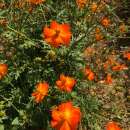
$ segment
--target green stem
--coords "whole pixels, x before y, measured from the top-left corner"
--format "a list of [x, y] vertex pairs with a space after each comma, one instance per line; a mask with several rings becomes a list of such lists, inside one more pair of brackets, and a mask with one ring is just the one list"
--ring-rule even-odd
[[5, 101], [9, 102], [14, 109], [19, 113], [20, 113], [18, 109], [17, 109], [15, 105], [6, 98], [4, 96], [0, 95], [0, 97], [2, 97]]
[[9, 26], [7, 26], [8, 29], [20, 35], [21, 36], [26, 38], [27, 40], [31, 41], [33, 41], [29, 38], [24, 34], [14, 29]]

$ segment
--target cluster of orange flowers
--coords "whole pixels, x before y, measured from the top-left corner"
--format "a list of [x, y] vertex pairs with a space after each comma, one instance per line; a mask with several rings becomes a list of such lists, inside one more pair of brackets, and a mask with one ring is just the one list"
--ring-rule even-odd
[[[61, 90], [67, 92], [71, 92], [76, 83], [76, 80], [74, 78], [67, 76], [66, 76], [63, 74], [61, 74], [60, 77], [56, 82], [57, 87]], [[45, 82], [40, 82], [42, 83], [38, 83], [36, 86], [36, 91], [32, 93], [32, 95], [35, 99], [36, 103], [40, 103], [47, 94], [48, 93], [49, 85]]]
[[[63, 103], [58, 106], [53, 108], [51, 111], [52, 111], [51, 116], [52, 117], [51, 124], [52, 128], [55, 128], [57, 130], [77, 130], [79, 122], [80, 122], [81, 118], [81, 112], [79, 108], [72, 105], [72, 102], [68, 101], [70, 102], [67, 102]], [[36, 85], [36, 91], [32, 93], [32, 95], [35, 99], [36, 103], [37, 103], [41, 102], [46, 95], [47, 95], [49, 86], [46, 82], [41, 82]], [[60, 80], [56, 81], [58, 82], [63, 82], [61, 83], [60, 84], [60, 85], [63, 84], [63, 88], [65, 87], [66, 92], [67, 90], [65, 84], [66, 86], [67, 84], [67, 82], [70, 83], [67, 85], [72, 86], [70, 88], [73, 86], [75, 81], [72, 80], [74, 79], [67, 77], [66, 77], [63, 75], [61, 75]], [[106, 130], [121, 130], [121, 129], [117, 124], [116, 122], [108, 122], [106, 126]], [[64, 80], [65, 82], [66, 83], [63, 83]], [[68, 79], [68, 81], [67, 81], [66, 80]], [[67, 91], [70, 91], [70, 89], [69, 90]]]
[[[81, 114], [80, 109], [76, 107], [73, 106], [71, 102], [65, 102], [67, 103], [63, 103], [57, 107], [53, 109], [52, 110], [52, 117], [51, 126], [57, 130], [76, 130], [79, 122], [80, 122]], [[61, 90], [63, 91], [70, 92], [72, 91], [72, 89], [76, 83], [76, 80], [74, 78], [67, 76], [66, 76], [63, 74], [61, 74], [59, 79], [56, 82], [57, 87]], [[49, 85], [49, 84], [45, 82], [41, 82], [36, 85], [36, 91], [32, 93], [32, 95], [34, 98], [36, 102], [36, 103], [40, 103], [48, 93]]]
[[[52, 127], [57, 130], [77, 130], [79, 122], [80, 122], [81, 118], [81, 112], [79, 107], [77, 107], [73, 106], [72, 102], [68, 101], [70, 102], [61, 103], [58, 107], [52, 108], [51, 118], [52, 116], [51, 125]], [[69, 46], [71, 40], [72, 34], [71, 30], [70, 25], [65, 23], [61, 24], [56, 21], [52, 21], [50, 25], [51, 26], [44, 26], [42, 35], [45, 41], [50, 45], [57, 48], [61, 46]], [[61, 74], [59, 78], [56, 82], [56, 86], [62, 91], [68, 92], [70, 93], [73, 89], [76, 84], [76, 79], [72, 77]], [[46, 96], [48, 95], [49, 91], [49, 85], [48, 83], [44, 81], [45, 82], [38, 82], [36, 86], [36, 90], [32, 93], [32, 97], [33, 97], [36, 103], [41, 103]], [[95, 74], [91, 69], [91, 68], [87, 66], [84, 72], [87, 77], [90, 81], [95, 79]], [[121, 130], [121, 129], [116, 122], [109, 122], [106, 126], [106, 130]], [[0, 79], [1, 79], [6, 75], [8, 70], [8, 66], [5, 64], [0, 64]], [[110, 19], [106, 17], [103, 17], [100, 22], [105, 28], [109, 27], [111, 23]], [[97, 41], [103, 40], [103, 36], [101, 32], [100, 28], [96, 28], [95, 33], [95, 37]], [[119, 71], [125, 69], [127, 69], [127, 66], [123, 64], [119, 64], [112, 67], [113, 72], [114, 71]], [[89, 0], [76, 0], [76, 2], [79, 8], [83, 8]], [[95, 12], [102, 8], [102, 6], [98, 7], [97, 3], [93, 2], [91, 8], [92, 12]], [[44, 0], [27, 0], [29, 3], [37, 5], [42, 3], [46, 1]], [[108, 83], [112, 83], [112, 78], [111, 74], [108, 73], [105, 80]], [[126, 58], [130, 61], [130, 53], [124, 53], [124, 58]], [[125, 32], [124, 28], [126, 27], [123, 23], [120, 27], [120, 32]], [[89, 48], [90, 53], [94, 53], [93, 52], [92, 48]], [[107, 64], [103, 66], [107, 68], [108, 62]]]
[[[53, 109], [52, 110], [52, 118], [51, 125], [52, 127], [57, 129], [58, 130], [76, 130], [76, 129], [81, 117], [81, 113], [79, 108], [74, 107], [71, 102], [65, 102], [67, 103], [63, 103], [57, 107]], [[32, 95], [35, 99], [36, 103], [40, 103], [47, 94], [48, 93], [49, 85], [45, 82], [41, 83], [38, 83], [36, 86], [36, 91], [32, 93]], [[59, 79], [56, 83], [58, 87], [62, 90], [64, 90], [70, 92], [75, 83], [75, 80], [73, 78], [69, 77], [66, 76], [62, 74], [60, 77], [60, 81]]]
[[[117, 57], [115, 53], [116, 52], [112, 52], [112, 54], [108, 55], [106, 60], [104, 63], [104, 59], [101, 58], [101, 55], [98, 55], [98, 54], [95, 47], [87, 47], [84, 51], [84, 58], [88, 61], [93, 61], [94, 58], [95, 61], [96, 62], [91, 64], [97, 65], [99, 71], [103, 69], [105, 72], [104, 74], [106, 75], [104, 79], [100, 81], [97, 82], [102, 83], [110, 84], [113, 83], [113, 78], [112, 80], [113, 74], [111, 72], [111, 71], [114, 72], [118, 72], [126, 70], [128, 70], [128, 66], [125, 64], [119, 62], [121, 61], [118, 61]], [[87, 78], [88, 80], [93, 81], [91, 80], [98, 81], [96, 80], [100, 79], [95, 73], [91, 68], [90, 70], [90, 64], [86, 66], [84, 70], [84, 74]], [[123, 51], [123, 57], [128, 60], [130, 60], [130, 53], [129, 51], [125, 51], [124, 53]], [[124, 75], [124, 78], [127, 78], [127, 75]], [[101, 48], [98, 49], [101, 50]]]

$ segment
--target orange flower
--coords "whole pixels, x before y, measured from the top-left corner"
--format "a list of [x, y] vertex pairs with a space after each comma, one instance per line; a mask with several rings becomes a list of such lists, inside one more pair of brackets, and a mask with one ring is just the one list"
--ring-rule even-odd
[[126, 32], [126, 27], [124, 23], [122, 23], [119, 27], [120, 32], [122, 33]]
[[81, 9], [83, 9], [87, 3], [88, 0], [76, 0], [77, 6]]
[[20, 9], [24, 7], [26, 1], [24, 0], [17, 0], [14, 4], [15, 8], [19, 8]]
[[113, 122], [108, 122], [106, 126], [106, 130], [121, 130], [121, 129], [118, 125], [117, 123], [112, 121]]
[[78, 124], [80, 121], [81, 117], [81, 113], [79, 108], [73, 106], [71, 102], [65, 102], [67, 103], [63, 103], [57, 107], [53, 109], [52, 110], [52, 115], [51, 126], [57, 130], [76, 130], [78, 126]]
[[100, 1], [102, 2], [100, 3], [93, 2], [91, 5], [91, 10], [94, 14], [96, 12], [100, 12], [104, 9], [105, 5], [104, 2]]
[[108, 58], [103, 65], [103, 66], [106, 71], [108, 68], [111, 68], [109, 67], [115, 64], [118, 65], [116, 64], [120, 64], [116, 62], [116, 56], [114, 55], [108, 55]]
[[93, 2], [91, 6], [91, 8], [92, 12], [96, 12], [98, 7], [97, 3]]
[[95, 36], [96, 41], [101, 41], [103, 39], [103, 35], [100, 33], [96, 33]]
[[4, 27], [6, 27], [8, 23], [7, 19], [3, 18], [4, 19], [0, 19], [0, 25]]
[[105, 17], [101, 20], [101, 24], [105, 27], [111, 26], [110, 25], [110, 19], [109, 19], [106, 17]]
[[103, 36], [101, 32], [100, 28], [97, 27], [95, 30], [95, 37], [96, 41], [99, 41], [103, 39]]
[[0, 64], [0, 79], [2, 79], [2, 77], [3, 77], [7, 74], [8, 68], [7, 64]]
[[119, 65], [121, 64], [114, 66], [112, 68], [113, 71], [119, 71], [128, 69], [128, 68], [125, 64]]
[[95, 30], [95, 33], [100, 33], [101, 31], [101, 30], [98, 26]]
[[36, 103], [40, 103], [47, 94], [48, 93], [48, 89], [49, 85], [45, 82], [41, 82], [37, 84], [36, 87], [36, 91], [32, 93], [32, 95], [35, 99]]
[[40, 3], [45, 2], [45, 0], [26, 0], [30, 3], [35, 5], [42, 4]]
[[95, 75], [90, 68], [86, 67], [85, 72], [85, 74], [89, 80], [94, 80]]
[[111, 74], [107, 74], [105, 82], [108, 84], [111, 84], [112, 82], [112, 78]]
[[124, 55], [124, 58], [128, 58], [126, 59], [130, 60], [130, 53], [124, 53], [123, 57]]
[[54, 47], [58, 47], [62, 45], [64, 45], [68, 46], [70, 42], [71, 38], [72, 33], [71, 35], [71, 33], [69, 24], [60, 24], [55, 21], [52, 21], [49, 29], [49, 27], [44, 27], [43, 32], [43, 36], [45, 39], [45, 41], [49, 44]]
[[56, 81], [56, 84], [58, 87], [60, 89], [67, 92], [71, 92], [72, 90], [72, 89], [76, 83], [76, 80], [74, 78], [67, 76], [66, 76], [63, 74], [61, 74], [60, 77], [60, 79]]

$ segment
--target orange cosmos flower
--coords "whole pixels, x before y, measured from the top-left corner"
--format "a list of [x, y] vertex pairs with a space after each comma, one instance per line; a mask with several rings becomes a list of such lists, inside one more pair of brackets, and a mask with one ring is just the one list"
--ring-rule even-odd
[[111, 74], [107, 74], [105, 82], [108, 84], [111, 84], [112, 82], [112, 78]]
[[86, 77], [87, 76], [89, 80], [94, 80], [95, 75], [90, 68], [86, 67], [85, 72]]
[[103, 40], [103, 35], [101, 33], [97, 33], [96, 35], [95, 33], [95, 37], [96, 41], [100, 41]]
[[4, 27], [5, 27], [9, 24], [8, 23], [7, 19], [3, 18], [4, 19], [0, 19], [0, 25]]
[[113, 71], [119, 71], [128, 69], [128, 68], [125, 64], [119, 65], [121, 64], [114, 66], [112, 68]]
[[61, 74], [60, 77], [60, 79], [56, 81], [56, 84], [58, 87], [60, 89], [67, 92], [71, 92], [75, 84], [76, 84], [76, 80], [74, 78], [67, 76], [66, 76], [63, 74]]
[[58, 47], [62, 45], [64, 45], [68, 46], [70, 42], [71, 38], [72, 33], [71, 35], [71, 33], [69, 24], [60, 24], [55, 21], [52, 21], [50, 27], [45, 27], [43, 30], [43, 37], [44, 37], [46, 42], [52, 46], [54, 47]]
[[81, 117], [81, 113], [79, 108], [73, 106], [71, 102], [65, 102], [67, 103], [63, 103], [57, 107], [53, 109], [52, 110], [52, 115], [51, 126], [57, 130], [77, 130], [78, 124], [80, 121]]
[[118, 125], [117, 123], [112, 121], [113, 122], [108, 122], [106, 126], [106, 130], [121, 130], [121, 129]]
[[77, 6], [81, 9], [83, 9], [87, 3], [88, 0], [76, 0]]
[[123, 57], [124, 55], [124, 58], [128, 58], [126, 59], [130, 60], [130, 53], [124, 53]]
[[40, 3], [45, 2], [45, 0], [26, 0], [30, 3], [35, 5], [42, 4]]
[[98, 41], [103, 40], [103, 36], [101, 32], [100, 28], [97, 27], [95, 30], [95, 37], [96, 41]]
[[103, 10], [105, 6], [104, 2], [99, 3], [93, 2], [91, 6], [91, 10], [94, 14], [96, 12], [101, 12]]
[[122, 23], [119, 27], [120, 32], [122, 33], [126, 32], [126, 27], [124, 23]]
[[1, 80], [3, 76], [4, 77], [7, 73], [8, 71], [8, 67], [7, 64], [0, 64], [0, 78]]
[[105, 27], [111, 26], [110, 25], [110, 19], [109, 19], [106, 17], [105, 17], [101, 20], [101, 24]]
[[36, 91], [32, 93], [32, 95], [35, 99], [36, 103], [40, 103], [47, 94], [48, 93], [48, 89], [49, 85], [45, 82], [41, 82], [37, 84], [36, 87]]
[[91, 6], [91, 8], [92, 12], [96, 12], [98, 7], [97, 3], [93, 2]]

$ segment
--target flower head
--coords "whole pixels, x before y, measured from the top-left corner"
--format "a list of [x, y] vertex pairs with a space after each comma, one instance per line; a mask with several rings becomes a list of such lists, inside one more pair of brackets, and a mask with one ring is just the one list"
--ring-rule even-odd
[[101, 3], [93, 2], [92, 2], [91, 6], [91, 10], [93, 13], [100, 12], [104, 9], [105, 6], [103, 0]]
[[106, 126], [106, 130], [121, 130], [121, 129], [118, 125], [117, 123], [112, 121], [113, 122], [108, 122]]
[[4, 77], [7, 73], [8, 71], [8, 67], [7, 64], [0, 64], [0, 78], [1, 80], [3, 76]]
[[111, 74], [107, 74], [105, 82], [108, 84], [111, 84], [112, 82], [112, 78]]
[[98, 7], [97, 3], [93, 2], [91, 6], [91, 8], [92, 12], [96, 12]]
[[45, 2], [45, 0], [26, 0], [30, 3], [35, 5], [42, 4], [40, 3]]
[[119, 31], [122, 33], [126, 32], [126, 26], [123, 22], [119, 27]]
[[71, 33], [69, 24], [60, 24], [55, 21], [52, 21], [50, 27], [44, 27], [43, 32], [43, 37], [44, 37], [46, 42], [52, 46], [54, 47], [58, 47], [62, 45], [64, 45], [68, 46], [70, 42], [71, 38], [72, 33], [71, 35]]
[[37, 84], [36, 87], [36, 91], [32, 93], [32, 95], [35, 99], [36, 103], [40, 103], [47, 94], [48, 93], [48, 89], [49, 85], [45, 82], [41, 82]]
[[75, 84], [76, 84], [76, 80], [74, 78], [67, 76], [66, 76], [63, 74], [61, 74], [60, 77], [60, 79], [56, 81], [56, 84], [58, 88], [62, 90], [67, 92], [71, 92]]
[[52, 110], [52, 115], [51, 126], [57, 130], [76, 130], [78, 126], [79, 121], [80, 123], [81, 114], [80, 109], [76, 107], [73, 106], [71, 102], [65, 102], [67, 103], [63, 103], [57, 107], [53, 109]]
[[112, 67], [113, 72], [114, 71], [119, 71], [128, 69], [128, 67], [124, 64], [119, 64]]
[[124, 58], [128, 58], [126, 59], [130, 60], [130, 53], [124, 53], [123, 57], [124, 55]]
[[85, 70], [85, 75], [87, 76], [88, 80], [91, 80], [89, 81], [94, 80], [95, 76], [94, 72], [92, 72], [92, 70], [88, 67], [86, 67]]
[[96, 41], [100, 41], [103, 40], [103, 35], [100, 33], [96, 33], [95, 36]]
[[89, 0], [76, 0], [76, 2], [77, 6], [81, 9], [83, 9], [88, 1]]
[[101, 20], [101, 24], [105, 27], [109, 27], [110, 25], [110, 19], [106, 17], [105, 17]]
[[100, 28], [97, 27], [95, 30], [95, 37], [96, 41], [100, 41], [103, 40], [103, 36], [101, 32]]

